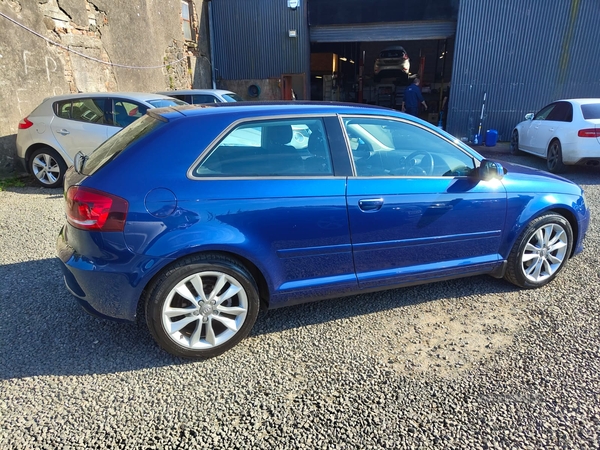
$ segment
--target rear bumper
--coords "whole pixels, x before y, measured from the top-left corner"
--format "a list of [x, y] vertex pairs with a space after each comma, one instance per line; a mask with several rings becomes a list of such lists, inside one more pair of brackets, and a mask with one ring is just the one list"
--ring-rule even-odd
[[159, 262], [165, 262], [157, 259], [131, 253], [127, 250], [122, 251], [118, 254], [109, 254], [104, 246], [104, 252], [97, 253], [101, 257], [91, 257], [79, 254], [69, 244], [67, 236], [72, 227], [66, 226], [61, 230], [56, 244], [57, 253], [67, 289], [75, 296], [86, 311], [96, 316], [119, 321], [135, 321], [138, 303], [141, 297], [144, 287], [159, 269]]
[[563, 163], [571, 165], [589, 165], [593, 164], [592, 161], [600, 161], [600, 144], [597, 139], [591, 138], [578, 138], [578, 141], [571, 144], [565, 143], [563, 150]]

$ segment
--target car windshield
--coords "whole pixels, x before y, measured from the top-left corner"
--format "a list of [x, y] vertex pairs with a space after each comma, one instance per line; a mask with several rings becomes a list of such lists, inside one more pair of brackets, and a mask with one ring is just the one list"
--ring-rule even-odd
[[403, 57], [405, 53], [404, 50], [385, 50], [380, 53], [380, 58], [396, 58]]
[[120, 154], [127, 146], [149, 133], [163, 122], [147, 115], [145, 115], [117, 133], [107, 140], [92, 152], [87, 159], [81, 169], [82, 175], [91, 175]]
[[157, 108], [182, 105], [187, 105], [188, 103], [182, 100], [181, 100], [173, 98], [171, 99], [157, 99], [147, 100], [147, 103], [151, 104], [153, 107]]
[[594, 104], [587, 104], [581, 105], [581, 108], [584, 119], [600, 119], [600, 103], [596, 103]]
[[240, 95], [233, 93], [229, 93], [231, 94], [223, 94], [222, 96], [225, 100], [227, 102], [239, 102], [244, 100], [239, 96]]

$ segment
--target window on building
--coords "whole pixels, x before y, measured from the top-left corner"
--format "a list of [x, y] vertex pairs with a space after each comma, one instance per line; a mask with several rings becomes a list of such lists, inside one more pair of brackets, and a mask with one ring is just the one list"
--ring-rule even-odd
[[181, 4], [182, 6], [182, 27], [185, 40], [193, 40], [191, 21], [192, 6], [190, 1], [182, 0]]

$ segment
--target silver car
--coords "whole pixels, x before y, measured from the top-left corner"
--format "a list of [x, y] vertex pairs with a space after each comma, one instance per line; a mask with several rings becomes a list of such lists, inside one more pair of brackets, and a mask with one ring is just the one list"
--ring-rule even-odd
[[89, 154], [104, 141], [146, 113], [147, 109], [187, 104], [174, 98], [152, 93], [113, 92], [111, 93], [90, 93], [66, 95], [47, 98], [26, 117], [19, 122], [16, 144], [18, 157], [28, 173], [32, 174], [40, 185], [47, 187], [57, 187], [62, 185], [64, 173], [73, 162], [75, 155], [80, 151], [85, 154]]
[[190, 104], [222, 103], [229, 102], [238, 102], [244, 100], [237, 94], [228, 90], [214, 89], [188, 89], [186, 90], [179, 90], [159, 92], [161, 94], [182, 100]]

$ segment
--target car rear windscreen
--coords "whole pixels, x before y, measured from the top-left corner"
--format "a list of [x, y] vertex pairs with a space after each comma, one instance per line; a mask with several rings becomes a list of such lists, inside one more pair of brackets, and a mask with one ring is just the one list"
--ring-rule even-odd
[[600, 119], [600, 103], [595, 103], [591, 104], [587, 104], [581, 105], [581, 109], [584, 117], [584, 119]]
[[85, 175], [91, 175], [118, 156], [124, 150], [133, 143], [149, 133], [164, 122], [148, 115], [145, 115], [120, 131], [107, 140], [92, 152], [87, 159], [81, 169], [81, 173]]

